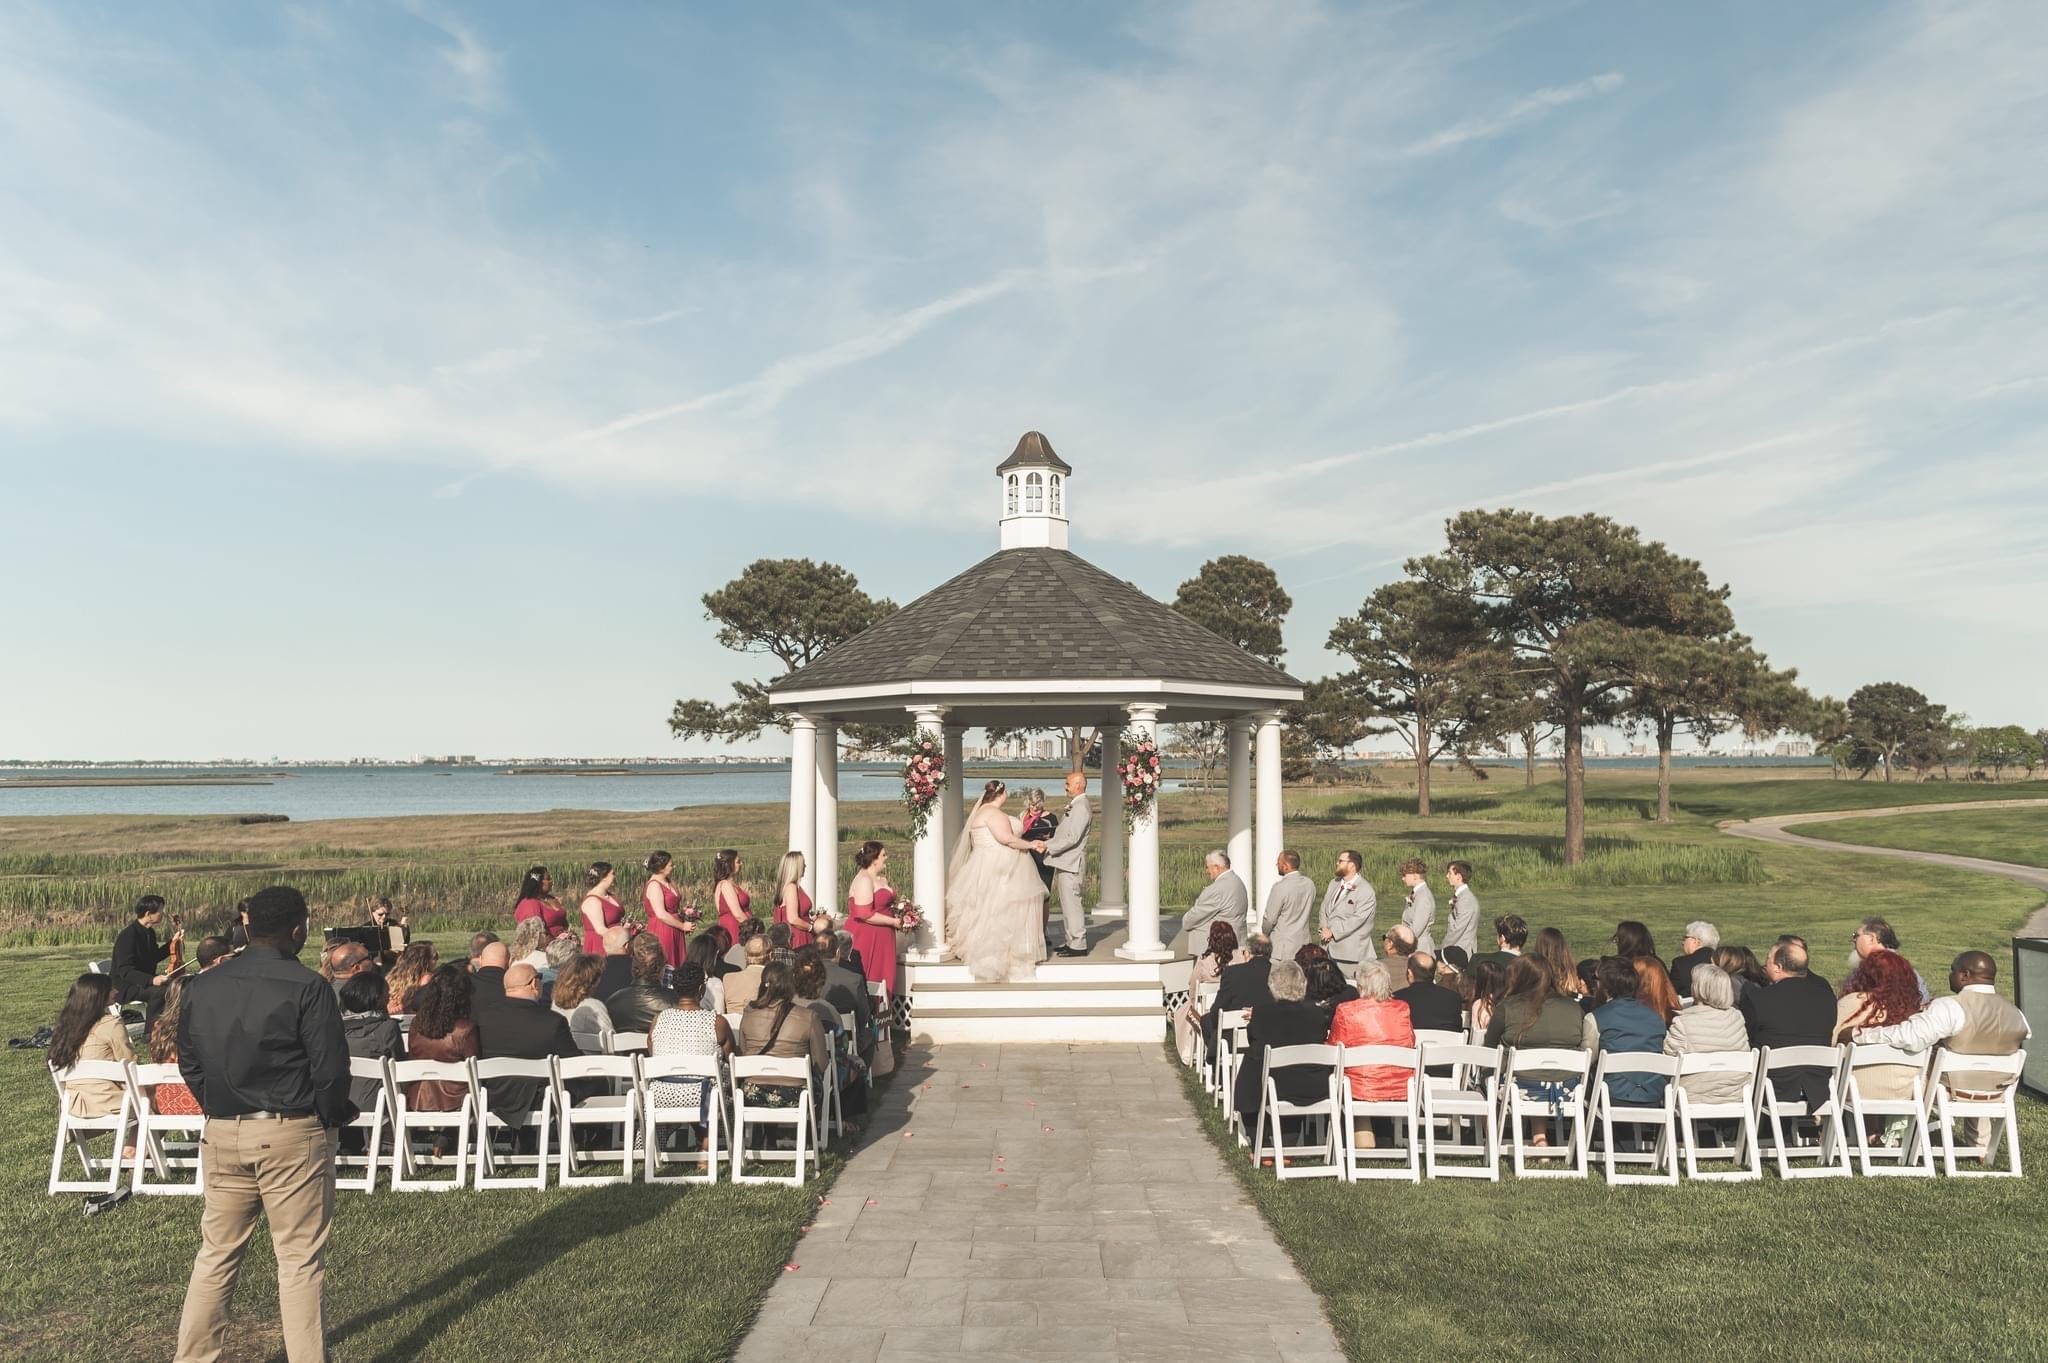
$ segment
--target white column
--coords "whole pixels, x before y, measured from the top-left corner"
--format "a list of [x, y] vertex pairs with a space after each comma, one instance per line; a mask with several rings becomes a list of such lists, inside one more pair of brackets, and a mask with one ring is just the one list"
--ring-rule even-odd
[[[936, 962], [943, 956], [945, 939], [945, 884], [947, 849], [944, 843], [945, 802], [942, 794], [938, 810], [926, 821], [923, 833], [916, 840], [913, 851], [913, 879], [912, 898], [922, 911], [923, 921], [917, 931], [908, 959], [926, 963]], [[917, 729], [938, 732], [942, 729], [945, 707], [922, 707], [911, 710], [914, 725]]]
[[797, 714], [792, 717], [791, 775], [788, 849], [803, 853], [807, 861], [815, 863], [817, 804], [817, 726], [813, 716]]
[[808, 872], [804, 883], [815, 904], [828, 909], [836, 916], [843, 916], [843, 906], [839, 904], [838, 861], [839, 826], [837, 784], [837, 727], [835, 723], [821, 721], [818, 726], [816, 744], [816, 809], [814, 850], [807, 854]]
[[944, 732], [944, 754], [946, 778], [942, 796], [942, 808], [944, 812], [944, 847], [948, 856], [957, 844], [964, 823], [963, 792], [965, 778], [963, 752], [964, 725], [946, 725]]
[[1283, 796], [1281, 747], [1282, 725], [1280, 711], [1268, 710], [1257, 715], [1255, 803], [1256, 846], [1254, 856], [1257, 864], [1256, 889], [1257, 902], [1262, 907], [1272, 885], [1278, 878], [1275, 862], [1283, 846]]
[[[1115, 951], [1120, 958], [1143, 961], [1160, 961], [1172, 959], [1160, 937], [1160, 895], [1158, 813], [1155, 794], [1154, 808], [1132, 827], [1129, 836], [1128, 941]], [[1127, 707], [1134, 739], [1156, 738], [1159, 705], [1138, 704]], [[1109, 816], [1122, 822], [1121, 797], [1117, 811]], [[1115, 757], [1106, 754], [1105, 764], [1113, 768]]]
[[1126, 917], [1126, 831], [1122, 812], [1123, 798], [1121, 779], [1116, 770], [1122, 737], [1121, 726], [1108, 726], [1097, 729], [1103, 759], [1100, 787], [1100, 804], [1095, 816], [1102, 823], [1102, 840], [1098, 866], [1099, 902], [1091, 912], [1096, 917], [1118, 919]]
[[1260, 930], [1266, 899], [1266, 866], [1254, 866], [1251, 751], [1252, 721], [1249, 716], [1234, 716], [1227, 721], [1227, 813], [1225, 850], [1235, 871], [1248, 887], [1261, 886], [1254, 894], [1251, 910], [1251, 921], [1255, 930]]

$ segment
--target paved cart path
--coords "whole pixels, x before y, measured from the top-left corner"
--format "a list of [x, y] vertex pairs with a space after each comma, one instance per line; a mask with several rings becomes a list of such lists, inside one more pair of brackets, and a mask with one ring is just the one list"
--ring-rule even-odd
[[913, 1048], [882, 1103], [866, 1145], [848, 1162], [738, 1352], [739, 1360], [799, 1360], [803, 1363], [922, 1363], [926, 1360], [1157, 1360], [1161, 1363], [1334, 1363], [1342, 1357], [1320, 1305], [1202, 1132], [1162, 1045], [966, 1045]]
[[[1723, 832], [1739, 837], [1818, 850], [1857, 853], [1946, 866], [2010, 878], [2048, 892], [2048, 868], [1936, 852], [1871, 846], [1806, 837], [1787, 831], [1793, 827], [1804, 824], [1916, 814], [1986, 809], [2048, 808], [2048, 799], [2013, 799], [1888, 807], [1873, 809], [1800, 813], [1719, 824]], [[2019, 936], [2048, 937], [2048, 904], [2032, 913]]]

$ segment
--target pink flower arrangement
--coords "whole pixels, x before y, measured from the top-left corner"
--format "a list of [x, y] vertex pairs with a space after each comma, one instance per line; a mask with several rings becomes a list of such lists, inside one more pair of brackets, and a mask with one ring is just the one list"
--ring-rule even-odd
[[914, 930], [921, 926], [923, 920], [921, 912], [915, 904], [909, 904], [898, 909], [896, 914], [904, 930]]
[[903, 775], [904, 800], [911, 817], [911, 837], [915, 839], [922, 836], [939, 799], [946, 780], [943, 748], [938, 738], [926, 730], [919, 730], [912, 742], [911, 756], [906, 760]]
[[1145, 737], [1134, 742], [1127, 739], [1121, 745], [1117, 770], [1122, 779], [1124, 811], [1127, 827], [1133, 827], [1152, 815], [1157, 796], [1161, 769], [1161, 759], [1155, 739]]

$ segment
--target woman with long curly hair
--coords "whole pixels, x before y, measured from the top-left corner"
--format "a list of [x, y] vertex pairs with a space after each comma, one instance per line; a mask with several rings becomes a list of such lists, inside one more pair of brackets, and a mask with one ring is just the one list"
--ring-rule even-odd
[[1236, 932], [1230, 923], [1218, 919], [1211, 923], [1206, 949], [1194, 962], [1189, 984], [1188, 998], [1174, 1013], [1176, 1046], [1183, 1064], [1193, 1064], [1196, 1052], [1196, 1040], [1200, 1034], [1201, 1009], [1197, 1007], [1197, 997], [1201, 985], [1218, 981], [1224, 967], [1248, 959], [1250, 954], [1240, 950]]
[[[1838, 1000], [1834, 1037], [1835, 1043], [1853, 1042], [1856, 1028], [1897, 1024], [1918, 1013], [1923, 1009], [1918, 978], [1911, 964], [1899, 953], [1881, 948], [1862, 958], [1843, 986]], [[1856, 1081], [1862, 1094], [1873, 1098], [1892, 1099], [1911, 1098], [1914, 1077], [1923, 1067], [1916, 1065], [1874, 1065], [1857, 1070]]]
[[[148, 1046], [151, 1063], [176, 1064], [179, 1059], [177, 1037], [191, 976], [182, 974], [173, 978], [166, 986], [163, 1005], [151, 1027]], [[151, 1109], [156, 1113], [196, 1116], [202, 1112], [196, 1097], [182, 1080], [156, 1085], [150, 1096]]]
[[[407, 1040], [408, 1059], [459, 1062], [475, 1057], [479, 1050], [476, 1027], [472, 1018], [473, 992], [472, 976], [461, 966], [452, 963], [438, 967], [417, 994], [417, 1003]], [[458, 1111], [469, 1089], [464, 1082], [424, 1080], [409, 1084], [406, 1099], [412, 1109], [420, 1111]]]
[[406, 946], [387, 978], [387, 1011], [395, 1016], [411, 1012], [417, 993], [433, 973], [438, 963], [436, 948], [431, 941], [415, 941]]

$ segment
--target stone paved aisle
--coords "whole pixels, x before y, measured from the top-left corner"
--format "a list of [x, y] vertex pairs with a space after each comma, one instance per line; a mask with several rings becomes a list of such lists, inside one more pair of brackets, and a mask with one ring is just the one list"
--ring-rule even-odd
[[1126, 1360], [1321, 1363], [1342, 1358], [1320, 1306], [1201, 1131], [1159, 1045], [961, 1045], [912, 1049], [872, 1126], [869, 1142], [849, 1163], [773, 1289], [738, 1359], [833, 1363], [923, 1363], [927, 1360]]

